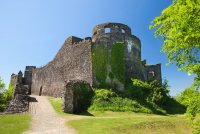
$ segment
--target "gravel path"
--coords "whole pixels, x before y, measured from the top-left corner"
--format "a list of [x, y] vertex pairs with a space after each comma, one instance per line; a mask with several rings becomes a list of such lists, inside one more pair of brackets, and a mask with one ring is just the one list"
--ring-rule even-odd
[[47, 98], [48, 97], [42, 96], [37, 96], [31, 95], [32, 99], [32, 102], [30, 102], [29, 107], [29, 113], [32, 114], [32, 118], [31, 127], [29, 131], [22, 133], [25, 134], [74, 134], [75, 132], [75, 131], [71, 129], [66, 127], [65, 123], [65, 119], [60, 117], [54, 110]]

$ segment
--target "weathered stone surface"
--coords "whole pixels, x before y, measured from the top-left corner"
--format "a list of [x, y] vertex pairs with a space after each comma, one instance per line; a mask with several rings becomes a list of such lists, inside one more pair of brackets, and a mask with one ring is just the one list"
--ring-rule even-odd
[[[28, 111], [28, 96], [24, 96], [23, 95], [23, 100], [14, 99], [10, 101], [5, 112], [5, 113], [10, 114], [20, 113]], [[21, 97], [22, 99], [22, 96], [20, 96]]]
[[[131, 30], [129, 27], [123, 24], [117, 23], [105, 23], [103, 24], [97, 25], [93, 30], [92, 42], [93, 44], [92, 51], [93, 53], [96, 48], [103, 46], [106, 50], [107, 48], [108, 62], [106, 66], [107, 66], [105, 70], [107, 72], [106, 81], [107, 88], [109, 87], [114, 88], [120, 90], [124, 90], [125, 85], [129, 82], [131, 78], [140, 79], [146, 81], [159, 80], [157, 81], [162, 82], [161, 73], [161, 69], [159, 64], [155, 65], [148, 65], [148, 66], [141, 61], [141, 44], [140, 39], [133, 35], [132, 36]], [[127, 81], [121, 81], [118, 79], [112, 79], [109, 74], [113, 71], [111, 67], [112, 57], [112, 53], [113, 49], [116, 44], [116, 42], [121, 42], [125, 45], [124, 50], [124, 67], [125, 65], [124, 76], [126, 80]], [[93, 67], [93, 86], [97, 87], [101, 87], [101, 85], [102, 81], [97, 79], [97, 74], [95, 69]], [[151, 75], [152, 71], [155, 75]], [[122, 62], [117, 63], [122, 65]]]
[[90, 106], [92, 97], [93, 97], [94, 93], [89, 83], [85, 82], [86, 81], [76, 80], [72, 80], [67, 83], [63, 92], [64, 99], [63, 106], [63, 111], [67, 113], [79, 113], [85, 111]]
[[32, 80], [32, 72], [35, 68], [36, 70], [36, 66], [26, 66], [24, 74], [24, 84], [27, 85], [28, 85], [29, 90], [29, 94], [31, 94], [31, 90]]
[[8, 101], [7, 107], [5, 113], [13, 114], [16, 113], [21, 113], [27, 111], [28, 109], [29, 100], [27, 99], [29, 99], [28, 92], [29, 91], [28, 86], [24, 85], [23, 84], [23, 75], [21, 71], [16, 76], [12, 75], [12, 79], [13, 78], [11, 81], [13, 86], [13, 94], [12, 99], [9, 103]]
[[156, 81], [157, 79], [159, 83], [160, 81], [160, 85], [162, 83], [162, 79], [161, 68], [161, 64], [157, 64], [155, 65], [145, 65], [145, 70], [144, 68], [146, 79], [149, 83], [150, 82], [156, 79]]
[[[141, 54], [141, 43], [139, 38], [131, 34], [131, 29], [126, 25], [118, 23], [105, 23], [96, 26], [93, 30], [93, 34], [92, 37], [87, 37], [83, 39], [76, 37], [72, 36], [67, 39], [53, 60], [46, 65], [40, 68], [37, 68], [33, 66], [26, 66], [25, 76], [22, 81], [30, 87], [32, 88], [30, 92], [37, 95], [44, 95], [57, 97], [61, 97], [65, 85], [65, 81], [74, 80], [82, 80], [88, 82], [91, 86], [101, 88], [111, 88], [123, 91], [129, 83], [131, 78], [140, 79], [149, 82], [153, 80], [157, 80], [161, 83], [162, 82], [161, 73], [161, 64], [151, 65], [146, 65], [146, 62], [142, 61]], [[124, 74], [120, 78], [115, 74], [113, 74], [114, 70], [112, 66], [113, 58], [112, 54], [117, 41], [124, 44], [123, 51], [123, 58], [116, 66], [123, 65], [122, 69], [120, 74]], [[106, 50], [106, 55], [100, 55], [97, 57], [96, 62], [100, 62], [99, 59], [106, 58], [106, 63], [101, 71], [104, 73], [103, 80], [98, 78], [97, 70], [94, 67], [93, 60], [95, 53], [96, 48], [100, 48], [98, 47], [102, 47]], [[13, 77], [13, 81], [17, 81]]]
[[33, 70], [32, 87], [32, 93], [38, 95], [41, 90], [41, 95], [47, 95], [57, 97], [61, 97], [62, 91], [66, 81], [77, 79], [86, 81], [91, 84], [92, 84], [92, 78], [91, 57], [91, 40], [83, 40], [79, 38], [73, 37], [69, 37], [65, 42], [54, 59], [54, 60], [45, 66], [44, 67]]

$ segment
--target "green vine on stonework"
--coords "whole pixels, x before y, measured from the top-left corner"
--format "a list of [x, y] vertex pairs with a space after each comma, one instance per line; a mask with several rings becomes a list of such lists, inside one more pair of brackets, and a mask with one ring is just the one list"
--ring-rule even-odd
[[107, 72], [108, 56], [108, 51], [106, 47], [102, 44], [102, 45], [95, 46], [93, 49], [92, 58], [93, 71], [95, 72], [96, 77], [97, 81], [101, 84], [98, 86], [105, 87], [106, 83]]
[[111, 55], [111, 61], [112, 75], [121, 82], [124, 83], [125, 81], [125, 58], [124, 60], [125, 54], [125, 46], [124, 42], [117, 42], [113, 44]]
[[6, 92], [6, 96], [8, 102], [9, 101], [12, 99], [12, 95], [14, 86], [13, 85], [11, 81], [9, 85], [9, 86]]

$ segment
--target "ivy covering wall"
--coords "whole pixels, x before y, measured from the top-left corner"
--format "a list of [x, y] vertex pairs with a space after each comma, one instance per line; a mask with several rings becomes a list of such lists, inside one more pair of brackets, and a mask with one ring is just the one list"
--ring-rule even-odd
[[105, 87], [106, 83], [105, 80], [106, 82], [107, 72], [108, 56], [108, 51], [105, 45], [97, 45], [99, 46], [95, 46], [93, 49], [92, 56], [92, 61], [93, 71], [95, 74], [97, 81], [101, 84], [98, 86], [102, 87]]
[[125, 46], [123, 42], [117, 42], [113, 44], [111, 55], [111, 62], [112, 74], [113, 78], [115, 78], [119, 80], [120, 82], [124, 83], [125, 81], [125, 58], [124, 60], [125, 54]]
[[[108, 50], [107, 45], [101, 44], [103, 45], [99, 44], [94, 46], [92, 52], [92, 59], [93, 73], [95, 74], [96, 80], [97, 80], [99, 84], [98, 87], [104, 88], [113, 87], [109, 84], [111, 83], [106, 83], [106, 79], [108, 76], [110, 80], [116, 79], [122, 83], [126, 82], [125, 81], [125, 58], [124, 60], [125, 54], [125, 44], [122, 42], [117, 42], [113, 44], [112, 45], [111, 51]], [[111, 67], [111, 71], [107, 68], [110, 66]]]

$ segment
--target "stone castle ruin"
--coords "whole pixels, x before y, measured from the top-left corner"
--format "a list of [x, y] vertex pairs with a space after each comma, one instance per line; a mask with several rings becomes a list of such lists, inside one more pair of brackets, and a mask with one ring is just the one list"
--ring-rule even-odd
[[21, 71], [19, 71], [18, 75], [16, 75], [12, 74], [11, 77], [11, 84], [13, 85], [13, 89], [12, 100], [7, 104], [7, 108], [5, 112], [5, 113], [10, 114], [17, 113], [21, 113], [27, 111], [29, 106], [29, 102], [28, 89], [29, 89], [28, 85], [24, 85], [24, 80], [23, 75]]
[[27, 85], [30, 94], [44, 95], [56, 97], [61, 97], [64, 88], [67, 82], [71, 80], [79, 80], [84, 81], [88, 83], [93, 87], [106, 88], [111, 88], [123, 91], [130, 82], [130, 79], [133, 78], [140, 79], [149, 82], [154, 80], [158, 80], [161, 84], [161, 64], [151, 65], [147, 65], [145, 60], [141, 61], [141, 43], [139, 38], [131, 34], [131, 29], [126, 25], [118, 23], [104, 23], [94, 27], [92, 37], [87, 37], [83, 39], [73, 36], [67, 38], [61, 48], [57, 54], [54, 59], [44, 66], [40, 68], [36, 68], [35, 66], [27, 66], [24, 74], [23, 81], [24, 85]]

